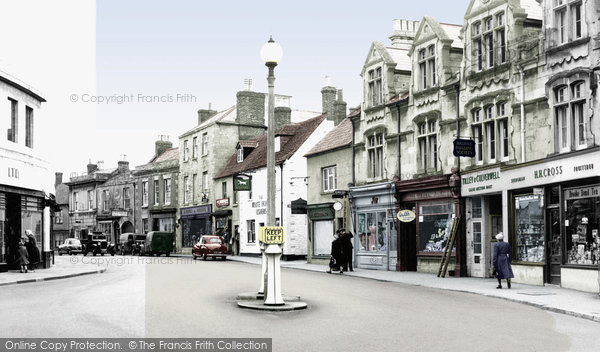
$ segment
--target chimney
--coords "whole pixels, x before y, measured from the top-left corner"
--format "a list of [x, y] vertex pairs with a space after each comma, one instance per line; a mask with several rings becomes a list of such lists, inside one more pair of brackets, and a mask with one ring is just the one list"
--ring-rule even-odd
[[337, 99], [334, 103], [333, 117], [334, 125], [336, 126], [346, 117], [347, 113], [347, 104], [343, 99], [343, 94], [341, 89], [340, 89], [338, 90], [337, 91]]
[[129, 171], [129, 162], [127, 161], [118, 161], [118, 173], [124, 173]]
[[291, 123], [291, 109], [292, 108], [279, 106], [274, 108], [275, 129], [274, 130], [275, 132], [285, 125]]
[[63, 183], [62, 181], [63, 173], [61, 172], [55, 172], [55, 188], [58, 185]]
[[159, 139], [155, 143], [155, 157], [156, 157], [161, 154], [165, 151], [172, 148], [172, 144], [173, 143], [168, 140], [168, 136], [164, 135], [159, 135]]
[[197, 113], [198, 113], [198, 125], [202, 124], [204, 122], [217, 113], [217, 111], [211, 109], [211, 104], [209, 103], [208, 109], [199, 109]]
[[331, 85], [331, 80], [329, 76], [325, 76], [325, 87], [323, 87], [321, 91], [322, 97], [322, 113], [326, 113], [329, 120], [333, 120], [334, 112], [334, 103], [336, 99], [336, 88]]
[[[237, 102], [236, 108], [237, 112], [236, 121], [241, 125], [265, 126], [265, 94], [251, 91], [241, 91], [236, 94]], [[247, 134], [245, 134], [240, 128], [240, 139], [245, 139], [255, 137], [255, 135]]]
[[404, 20], [398, 19], [393, 19], [393, 34], [389, 38], [392, 43], [392, 47], [404, 49], [408, 50], [411, 46], [414, 39], [420, 23], [419, 21]]
[[98, 165], [96, 164], [92, 164], [90, 160], [90, 163], [87, 164], [87, 171], [88, 175], [89, 175], [98, 170]]

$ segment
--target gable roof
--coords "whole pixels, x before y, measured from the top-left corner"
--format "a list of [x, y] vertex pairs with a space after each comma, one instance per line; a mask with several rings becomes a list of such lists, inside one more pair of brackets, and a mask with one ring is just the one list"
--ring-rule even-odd
[[[521, 10], [525, 13], [527, 18], [534, 20], [543, 20], [543, 10], [540, 3], [535, 0], [508, 0], [507, 2], [510, 7], [514, 9], [519, 6]], [[465, 13], [465, 18], [469, 18], [472, 12], [478, 13], [479, 8], [488, 8], [489, 4], [485, 3], [482, 3], [482, 0], [471, 0], [467, 9]]]
[[[279, 151], [275, 153], [275, 164], [280, 164], [291, 157], [302, 145], [325, 119], [326, 115], [322, 114], [311, 119], [298, 123], [291, 123], [283, 126], [280, 130], [276, 131], [275, 135], [281, 135], [280, 131], [285, 131], [286, 140], [282, 141]], [[217, 179], [233, 175], [240, 172], [253, 170], [267, 166], [267, 135], [265, 134], [249, 141], [257, 142], [257, 147], [241, 162], [237, 163], [237, 153], [234, 153], [220, 171], [214, 178]]]
[[217, 113], [209, 118], [205, 121], [180, 135], [179, 138], [181, 138], [203, 129], [204, 128], [219, 121], [229, 121], [233, 122], [236, 118], [236, 108], [237, 104], [230, 107]]
[[338, 149], [352, 145], [352, 121], [348, 117], [343, 120], [331, 131], [326, 135], [306, 154], [303, 156], [308, 157], [320, 154]]
[[[397, 62], [392, 56], [385, 46], [381, 43], [376, 41], [371, 44], [369, 51], [362, 68], [361, 75], [363, 75], [367, 67], [371, 61], [375, 53], [379, 55], [383, 59], [384, 63], [388, 65], [397, 64]], [[400, 50], [402, 49], [397, 49]]]
[[442, 24], [432, 17], [428, 16], [424, 16], [422, 21], [421, 21], [413, 42], [408, 54], [411, 56], [416, 46], [422, 45], [421, 38], [426, 28], [429, 28], [438, 39], [442, 40], [451, 41], [451, 47], [462, 49], [464, 44], [460, 38], [460, 34], [462, 27], [461, 25], [447, 24], [446, 23]]
[[177, 147], [175, 148], [171, 148], [166, 150], [155, 158], [155, 159], [151, 162], [156, 163], [173, 160], [178, 160], [179, 156], [178, 153], [178, 149]]
[[409, 55], [409, 51], [406, 49], [391, 47], [385, 47], [386, 50], [392, 59], [396, 63], [395, 70], [411, 71], [412, 67], [411, 66], [411, 61]]

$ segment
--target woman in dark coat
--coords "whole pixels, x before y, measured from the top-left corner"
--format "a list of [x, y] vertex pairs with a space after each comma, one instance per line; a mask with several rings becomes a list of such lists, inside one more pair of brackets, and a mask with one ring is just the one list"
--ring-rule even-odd
[[497, 289], [502, 289], [501, 279], [506, 279], [508, 288], [511, 289], [511, 283], [510, 279], [514, 277], [510, 263], [512, 259], [512, 248], [508, 243], [503, 241], [503, 233], [498, 233], [495, 238], [499, 241], [494, 245], [493, 264], [496, 270], [496, 276], [498, 280], [498, 284]]
[[40, 252], [36, 244], [36, 241], [34, 237], [32, 232], [30, 230], [26, 230], [26, 233], [28, 240], [25, 245], [28, 254], [29, 264], [29, 269], [33, 271], [34, 270], [35, 270], [38, 262], [40, 262]]
[[20, 267], [20, 269], [21, 273], [25, 272], [26, 273], [28, 269], [27, 270], [28, 263], [29, 265], [28, 255], [27, 251], [23, 243], [20, 240], [19, 245], [17, 252], [17, 256], [16, 265]]
[[352, 239], [353, 237], [352, 233], [343, 231], [341, 237], [343, 260], [343, 271], [353, 271], [353, 267], [352, 263], [353, 255], [352, 256], [353, 248]]
[[332, 242], [331, 251], [331, 255], [335, 261], [335, 263], [332, 267], [331, 264], [327, 271], [329, 274], [333, 270], [340, 270], [340, 274], [343, 273], [343, 269], [344, 261], [342, 249], [342, 241], [339, 235], [339, 231], [334, 234], [334, 239]]

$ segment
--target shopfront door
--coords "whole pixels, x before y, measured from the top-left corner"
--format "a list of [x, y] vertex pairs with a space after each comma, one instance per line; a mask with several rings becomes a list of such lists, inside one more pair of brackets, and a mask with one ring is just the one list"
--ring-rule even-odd
[[551, 284], [560, 285], [561, 281], [561, 266], [562, 260], [561, 237], [560, 209], [557, 207], [547, 209], [548, 229], [548, 237], [547, 241], [548, 245], [548, 257], [547, 261], [548, 269], [547, 267], [548, 276], [547, 281]]
[[387, 241], [389, 250], [388, 259], [388, 263], [387, 270], [396, 271], [396, 265], [398, 260], [397, 251], [397, 237], [396, 222], [394, 218], [388, 218], [387, 233], [388, 238]]

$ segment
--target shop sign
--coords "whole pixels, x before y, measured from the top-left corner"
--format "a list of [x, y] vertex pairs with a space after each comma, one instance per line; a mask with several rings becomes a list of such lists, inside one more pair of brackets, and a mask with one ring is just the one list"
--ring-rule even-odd
[[411, 222], [416, 219], [416, 215], [412, 210], [406, 209], [405, 210], [401, 210], [397, 213], [397, 217], [399, 221], [404, 222]]
[[490, 169], [476, 173], [465, 175], [461, 177], [462, 194], [475, 194], [480, 193], [489, 192], [494, 190], [494, 185], [498, 183], [501, 177], [501, 173], [499, 168], [493, 168], [495, 169]]
[[233, 187], [234, 191], [251, 191], [251, 180], [252, 180], [251, 176], [245, 175], [237, 175], [233, 177]]
[[113, 210], [111, 214], [114, 217], [127, 217], [128, 213], [127, 211], [123, 210]]
[[308, 217], [312, 220], [322, 220], [333, 219], [335, 216], [334, 209], [332, 208], [332, 204], [324, 204], [313, 206], [309, 205], [307, 208]]
[[283, 244], [285, 240], [284, 228], [279, 226], [271, 226], [267, 227], [259, 227], [259, 241], [268, 244]]
[[221, 199], [217, 199], [216, 202], [216, 206], [218, 207], [222, 207], [229, 206], [229, 198], [225, 198]]
[[457, 157], [475, 157], [475, 141], [470, 139], [455, 139], [453, 142], [454, 147], [453, 151], [453, 155]]
[[180, 211], [180, 216], [183, 217], [192, 217], [198, 215], [207, 215], [211, 213], [212, 211], [212, 205], [210, 204], [206, 204], [208, 205], [204, 205], [186, 208], [181, 208]]
[[600, 185], [596, 185], [598, 186], [582, 187], [573, 189], [569, 189], [565, 191], [565, 200], [578, 199], [592, 197], [600, 197]]

